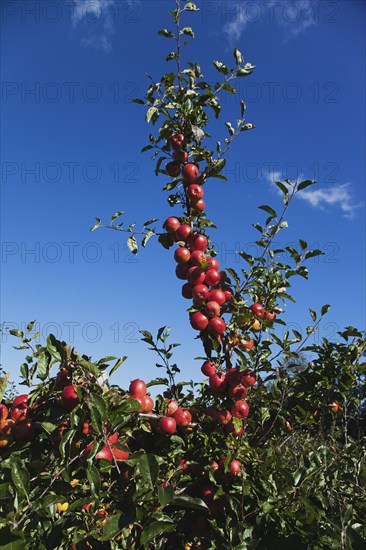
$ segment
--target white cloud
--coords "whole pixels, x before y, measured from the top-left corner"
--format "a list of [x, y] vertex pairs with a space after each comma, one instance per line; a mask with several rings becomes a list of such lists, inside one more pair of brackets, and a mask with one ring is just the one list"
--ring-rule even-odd
[[[362, 208], [365, 203], [355, 203], [353, 200], [352, 192], [350, 183], [345, 183], [326, 188], [316, 188], [316, 186], [307, 188], [301, 191], [297, 195], [298, 198], [303, 200], [313, 207], [323, 210], [327, 210], [327, 207], [336, 207], [340, 209], [344, 217], [351, 219], [355, 217], [357, 209]], [[281, 192], [274, 184], [274, 181], [280, 181], [285, 185], [281, 172], [273, 172], [267, 175], [268, 180], [276, 191]]]

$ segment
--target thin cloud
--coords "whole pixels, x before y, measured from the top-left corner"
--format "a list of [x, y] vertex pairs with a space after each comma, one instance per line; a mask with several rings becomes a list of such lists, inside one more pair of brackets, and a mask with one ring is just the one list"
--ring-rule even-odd
[[[306, 202], [313, 207], [322, 210], [329, 210], [330, 207], [340, 208], [343, 216], [349, 219], [353, 219], [356, 215], [357, 210], [363, 207], [364, 203], [354, 203], [351, 187], [351, 183], [342, 183], [329, 188], [323, 188], [321, 189], [314, 187], [307, 188], [302, 191], [296, 196]], [[282, 174], [279, 172], [272, 172], [266, 176], [268, 180], [276, 191], [281, 192], [274, 184], [275, 181], [280, 181], [285, 185], [287, 184], [282, 181]]]

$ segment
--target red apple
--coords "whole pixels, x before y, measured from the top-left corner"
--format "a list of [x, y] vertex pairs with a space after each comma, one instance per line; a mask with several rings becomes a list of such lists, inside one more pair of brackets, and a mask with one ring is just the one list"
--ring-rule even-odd
[[141, 402], [142, 410], [143, 413], [151, 413], [154, 407], [154, 401], [150, 396], [146, 395], [145, 396], [141, 398]]
[[175, 250], [174, 257], [175, 261], [179, 264], [186, 264], [190, 259], [190, 254], [191, 256], [189, 249], [184, 247], [180, 247]]
[[256, 382], [256, 378], [251, 370], [245, 370], [247, 371], [243, 371], [242, 383], [246, 388], [249, 387], [253, 386]]
[[65, 410], [69, 412], [75, 408], [79, 403], [79, 399], [77, 394], [75, 390], [75, 386], [73, 385], [68, 385], [63, 390], [61, 398], [62, 404]]
[[243, 372], [239, 371], [236, 367], [232, 367], [226, 374], [228, 383], [231, 386], [235, 386], [241, 383]]
[[198, 177], [199, 173], [199, 170], [197, 165], [190, 163], [188, 163], [183, 166], [182, 171], [182, 176], [185, 181], [191, 184], [195, 182]]
[[247, 393], [247, 391], [244, 385], [240, 384], [229, 388], [229, 396], [236, 401], [240, 400], [246, 397]]
[[224, 425], [228, 424], [231, 420], [232, 419], [232, 415], [229, 410], [225, 409], [223, 409], [219, 411], [217, 417], [218, 422], [220, 425]]
[[215, 363], [211, 361], [205, 361], [202, 366], [201, 369], [201, 371], [204, 375], [209, 377], [216, 373], [217, 367]]
[[188, 156], [189, 156], [187, 151], [181, 151], [175, 150], [173, 153], [173, 159], [180, 162], [181, 163], [186, 163], [188, 160]]
[[210, 463], [210, 465], [213, 469], [215, 471], [219, 470], [219, 464], [214, 460], [213, 459]]
[[201, 494], [202, 498], [205, 502], [210, 501], [208, 502], [212, 501], [216, 492], [217, 488], [216, 486], [210, 483], [207, 483], [202, 489]]
[[209, 385], [212, 390], [219, 392], [223, 392], [226, 388], [227, 384], [226, 377], [224, 373], [215, 373], [209, 377]]
[[196, 250], [192, 252], [191, 253], [190, 261], [193, 266], [197, 266], [201, 267], [204, 260], [205, 261], [206, 261], [206, 257], [203, 251], [199, 250]]
[[190, 201], [194, 203], [203, 198], [204, 194], [204, 192], [203, 187], [197, 184], [193, 184], [188, 186], [186, 190], [186, 194]]
[[232, 420], [225, 426], [225, 433], [230, 434], [232, 434], [234, 437], [238, 437], [242, 435], [243, 433], [243, 425], [241, 425], [239, 429], [236, 429]]
[[63, 369], [57, 374], [56, 379], [56, 387], [58, 390], [62, 390], [68, 385], [70, 385], [71, 381], [71, 377], [69, 372], [67, 369]]
[[233, 292], [231, 288], [227, 286], [226, 286], [222, 288], [225, 295], [226, 301], [230, 301], [233, 297]]
[[26, 402], [22, 402], [24, 403], [20, 403], [16, 406], [13, 405], [10, 415], [12, 420], [16, 422], [23, 422], [27, 419], [28, 415], [29, 408]]
[[191, 252], [196, 250], [203, 251], [207, 248], [208, 244], [208, 241], [206, 236], [198, 233], [199, 234], [194, 234], [189, 237], [189, 245]]
[[176, 429], [176, 422], [174, 418], [169, 416], [164, 416], [159, 419], [158, 425], [158, 429], [163, 433], [167, 434], [171, 434], [175, 433]]
[[180, 426], [185, 427], [189, 425], [192, 421], [192, 416], [190, 412], [186, 409], [182, 408], [178, 408], [174, 414], [173, 413], [173, 417], [175, 420], [177, 425]]
[[187, 276], [187, 278], [189, 283], [195, 286], [195, 285], [202, 284], [205, 280], [205, 272], [198, 266], [193, 266], [188, 269]]
[[247, 402], [243, 400], [239, 400], [234, 404], [236, 405], [231, 408], [231, 412], [232, 416], [237, 418], [242, 419], [248, 416], [249, 412], [249, 406]]
[[265, 311], [265, 319], [269, 321], [271, 321], [275, 319], [276, 315], [274, 312]]
[[206, 268], [209, 269], [213, 269], [217, 271], [219, 270], [220, 265], [217, 259], [212, 257], [208, 257], [206, 260], [207, 264], [209, 264], [210, 265]]
[[193, 329], [198, 330], [203, 330], [207, 327], [209, 323], [208, 319], [203, 313], [199, 312], [194, 312], [194, 313], [190, 315], [190, 322]]
[[188, 275], [188, 273], [189, 265], [185, 264], [178, 264], [175, 271], [177, 278], [181, 280], [186, 280]]
[[28, 399], [28, 395], [27, 394], [23, 394], [18, 396], [13, 400], [12, 406], [15, 407], [21, 404], [27, 404]]
[[219, 315], [221, 310], [220, 306], [217, 302], [211, 301], [210, 301], [206, 304], [205, 309], [205, 313], [211, 318]]
[[212, 290], [211, 290], [208, 297], [208, 301], [213, 301], [217, 302], [220, 306], [224, 304], [226, 300], [225, 293], [220, 289], [214, 289]]
[[145, 397], [147, 389], [144, 381], [139, 379], [134, 379], [130, 384], [129, 388], [129, 392], [133, 398], [141, 398]]
[[177, 230], [180, 226], [180, 221], [175, 217], [171, 217], [167, 218], [163, 225], [163, 227], [169, 234], [173, 236]]
[[187, 241], [189, 236], [192, 232], [192, 228], [190, 225], [186, 224], [182, 224], [176, 231], [174, 235], [175, 241], [178, 242], [182, 241], [185, 242]]
[[209, 286], [216, 286], [220, 280], [220, 273], [217, 271], [213, 269], [209, 269], [206, 273], [206, 281]]
[[194, 286], [193, 289], [192, 296], [194, 300], [202, 301], [207, 299], [209, 292], [209, 290], [207, 286], [201, 283]]
[[9, 412], [8, 409], [5, 404], [0, 404], [0, 423], [7, 419], [8, 417]]
[[171, 177], [178, 177], [181, 171], [180, 164], [180, 163], [176, 161], [172, 161], [167, 164], [165, 170], [167, 174]]
[[224, 333], [226, 329], [226, 324], [223, 318], [216, 316], [209, 320], [208, 327], [207, 327], [210, 334], [214, 336], [218, 336]]
[[237, 460], [232, 460], [231, 464], [230, 465], [230, 471], [229, 469], [230, 474], [235, 475], [240, 475], [242, 466], [240, 462]]
[[258, 316], [259, 317], [264, 317], [265, 313], [265, 309], [262, 304], [258, 303], [253, 303], [250, 308], [254, 314]]
[[196, 202], [197, 203], [191, 204], [192, 209], [196, 212], [204, 212], [204, 211], [206, 208], [205, 200], [201, 199]]
[[171, 136], [170, 141], [172, 148], [179, 151], [181, 149], [185, 142], [185, 137], [183, 133], [179, 133]]
[[254, 348], [254, 340], [252, 339], [248, 340], [250, 341], [242, 340], [241, 339], [240, 346], [240, 347], [250, 351]]
[[182, 296], [187, 299], [192, 299], [193, 293], [193, 286], [188, 283], [187, 283], [183, 285], [182, 290]]
[[170, 416], [174, 415], [174, 414], [177, 410], [179, 406], [177, 401], [173, 399], [165, 399], [165, 403], [167, 404], [167, 415]]
[[[126, 450], [120, 449], [114, 446], [112, 446], [112, 454], [116, 461], [118, 462], [122, 462], [126, 460], [128, 460], [130, 454], [128, 450]], [[128, 447], [127, 443], [123, 443], [124, 447], [128, 448]], [[118, 438], [116, 442], [119, 442]]]

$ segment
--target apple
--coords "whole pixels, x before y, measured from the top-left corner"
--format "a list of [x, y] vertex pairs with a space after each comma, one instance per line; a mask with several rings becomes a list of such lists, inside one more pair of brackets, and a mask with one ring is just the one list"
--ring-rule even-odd
[[186, 409], [182, 408], [178, 408], [174, 414], [173, 413], [173, 417], [175, 420], [177, 425], [180, 426], [185, 427], [189, 425], [192, 421], [192, 416], [190, 412]]
[[201, 369], [201, 371], [204, 375], [209, 377], [216, 373], [217, 367], [215, 363], [211, 361], [205, 361], [202, 366]]
[[158, 429], [163, 433], [167, 434], [171, 434], [175, 433], [176, 429], [176, 420], [172, 417], [168, 416], [164, 416], [159, 419], [158, 425]]
[[198, 311], [199, 312], [195, 312], [190, 315], [190, 323], [193, 329], [198, 330], [202, 330], [206, 329], [209, 323], [209, 321], [207, 317], [202, 313]]
[[62, 393], [61, 400], [63, 406], [65, 410], [69, 412], [75, 408], [79, 403], [79, 399], [77, 394], [75, 390], [75, 386], [71, 384], [65, 387]]
[[187, 283], [182, 286], [182, 296], [187, 299], [192, 299], [193, 293], [193, 286], [188, 283]]
[[224, 304], [226, 300], [225, 293], [220, 289], [215, 289], [211, 290], [209, 295], [208, 297], [208, 301], [213, 301], [217, 302], [220, 306]]
[[168, 416], [172, 416], [177, 410], [179, 406], [177, 401], [174, 399], [165, 399], [167, 414]]
[[204, 284], [200, 283], [193, 286], [192, 296], [194, 300], [202, 301], [207, 299], [209, 292], [209, 291], [208, 287]]
[[224, 425], [228, 424], [231, 420], [232, 419], [232, 415], [229, 410], [225, 409], [223, 409], [218, 411], [217, 420], [220, 425]]
[[26, 402], [22, 402], [17, 405], [12, 407], [10, 415], [12, 419], [16, 422], [22, 422], [26, 420], [28, 416], [28, 412], [29, 408]]
[[194, 250], [196, 251], [191, 252], [190, 263], [191, 261], [192, 266], [197, 266], [202, 267], [202, 264], [205, 260], [206, 262], [206, 257], [203, 251], [198, 250]]
[[189, 283], [195, 286], [195, 285], [202, 284], [205, 280], [205, 272], [198, 266], [193, 266], [188, 269], [187, 276], [187, 278]]
[[28, 400], [28, 396], [27, 394], [23, 394], [18, 396], [13, 400], [12, 406], [15, 407], [21, 404], [26, 404]]
[[9, 412], [7, 406], [3, 404], [0, 404], [0, 423], [7, 419], [8, 417]]
[[218, 336], [224, 333], [226, 329], [226, 324], [223, 318], [216, 316], [209, 320], [208, 327], [207, 327], [210, 334], [214, 336]]
[[11, 419], [7, 419], [1, 423], [0, 424], [0, 438], [6, 438], [11, 436], [12, 435], [15, 424], [13, 420]]
[[[129, 452], [127, 443], [123, 443], [124, 447], [126, 447], [126, 449], [120, 449], [114, 446], [112, 446], [112, 454], [114, 458], [117, 462], [122, 462], [129, 459], [130, 452]], [[119, 444], [119, 442], [118, 438], [116, 442], [118, 442]]]
[[168, 176], [169, 175], [171, 177], [178, 177], [181, 171], [180, 164], [180, 163], [176, 161], [172, 161], [167, 164], [165, 170]]
[[219, 464], [214, 460], [213, 459], [210, 463], [210, 465], [213, 469], [215, 471], [219, 470]]
[[244, 400], [239, 400], [234, 404], [236, 405], [231, 408], [231, 412], [232, 416], [237, 418], [242, 419], [248, 416], [249, 412], [249, 407], [248, 403]]
[[20, 422], [15, 424], [13, 431], [15, 440], [18, 441], [27, 442], [31, 441], [35, 438], [36, 434], [36, 430], [35, 425], [28, 421]]
[[181, 149], [185, 142], [185, 137], [183, 133], [178, 133], [171, 136], [170, 141], [171, 145], [174, 150], [178, 151]]
[[229, 388], [229, 395], [233, 400], [237, 401], [242, 399], [246, 397], [247, 393], [247, 391], [244, 385], [240, 384], [237, 385]]
[[227, 380], [229, 385], [231, 386], [235, 386], [241, 383], [243, 372], [239, 371], [236, 367], [232, 367], [226, 374]]
[[235, 437], [238, 437], [242, 435], [244, 429], [242, 424], [239, 429], [236, 429], [232, 420], [225, 426], [225, 433], [227, 434], [231, 434]]
[[84, 421], [83, 426], [83, 427], [82, 431], [83, 435], [88, 435], [92, 433], [93, 429], [89, 421]]
[[173, 153], [173, 159], [181, 163], [186, 163], [188, 160], [188, 156], [189, 156], [187, 151], [181, 151], [175, 150]]
[[251, 370], [245, 370], [247, 371], [243, 371], [242, 384], [247, 388], [253, 386], [256, 382], [256, 378]]
[[194, 234], [190, 235], [189, 240], [189, 245], [191, 252], [196, 250], [203, 251], [207, 248], [208, 244], [208, 240], [206, 236], [202, 234], [196, 233], [198, 234]]
[[179, 220], [175, 217], [170, 217], [168, 218], [167, 218], [163, 225], [163, 227], [172, 237], [180, 226], [181, 225]]
[[207, 269], [213, 269], [217, 271], [219, 270], [220, 265], [217, 259], [212, 257], [208, 257], [206, 260], [206, 262], [208, 265]]
[[146, 395], [144, 397], [140, 398], [141, 400], [141, 405], [143, 414], [144, 413], [151, 413], [151, 412], [153, 409], [155, 404], [153, 399], [150, 396]]
[[188, 186], [186, 190], [186, 194], [190, 201], [194, 203], [198, 202], [198, 200], [202, 199], [204, 195], [204, 191], [202, 186], [197, 184], [192, 184]]
[[134, 379], [130, 384], [129, 388], [129, 392], [133, 398], [141, 398], [145, 397], [147, 389], [144, 381], [139, 379]]
[[240, 462], [237, 460], [235, 459], [231, 461], [229, 472], [232, 475], [240, 475], [242, 466]]
[[206, 205], [204, 200], [202, 199], [201, 199], [196, 202], [197, 203], [191, 204], [192, 209], [196, 212], [204, 212], [205, 208], [206, 210]]
[[218, 373], [212, 374], [209, 378], [209, 385], [212, 390], [219, 392], [223, 392], [226, 388], [227, 384], [226, 375], [223, 373]]
[[192, 227], [187, 224], [183, 224], [179, 226], [174, 235], [175, 241], [177, 242], [181, 241], [185, 242], [187, 241], [189, 236], [192, 232]]
[[253, 331], [257, 332], [261, 330], [262, 326], [259, 320], [257, 319], [255, 319], [251, 325], [250, 327], [252, 331]]
[[233, 297], [233, 292], [231, 288], [227, 286], [226, 286], [222, 288], [225, 295], [226, 301], [230, 301]]
[[265, 309], [262, 304], [258, 303], [253, 303], [250, 307], [250, 308], [253, 313], [259, 317], [264, 317], [265, 311]]
[[175, 250], [174, 257], [175, 261], [179, 264], [186, 264], [190, 259], [190, 254], [191, 256], [189, 249], [184, 247], [180, 247]]
[[255, 340], [251, 339], [248, 341], [242, 339], [239, 344], [241, 348], [247, 350], [251, 351], [254, 347], [254, 341]]
[[178, 264], [175, 271], [177, 278], [181, 280], [186, 280], [188, 275], [188, 273], [189, 265], [185, 264]]
[[216, 286], [220, 280], [220, 274], [217, 270], [213, 269], [209, 269], [206, 273], [206, 281], [209, 286]]
[[68, 385], [71, 383], [71, 377], [69, 372], [67, 369], [63, 369], [57, 374], [56, 379], [56, 387], [58, 390], [62, 390]]
[[[110, 462], [112, 462], [113, 458], [113, 455], [111, 450], [108, 445], [106, 445], [94, 456], [98, 460], [106, 460]], [[93, 444], [91, 444], [86, 447], [86, 451], [90, 452], [92, 445]]]
[[183, 166], [182, 171], [182, 176], [185, 181], [191, 184], [195, 182], [198, 177], [199, 173], [199, 170], [197, 165], [190, 163], [188, 163]]
[[338, 402], [334, 401], [329, 405], [334, 412], [337, 413], [339, 409], [339, 405]]
[[203, 486], [201, 493], [202, 498], [205, 502], [210, 501], [208, 502], [212, 501], [216, 492], [217, 488], [216, 486], [210, 483], [208, 483]]
[[219, 315], [221, 310], [221, 309], [220, 305], [216, 302], [212, 301], [210, 301], [206, 304], [205, 309], [205, 313], [211, 318]]
[[276, 315], [274, 312], [265, 311], [265, 319], [269, 321], [271, 321], [275, 319]]

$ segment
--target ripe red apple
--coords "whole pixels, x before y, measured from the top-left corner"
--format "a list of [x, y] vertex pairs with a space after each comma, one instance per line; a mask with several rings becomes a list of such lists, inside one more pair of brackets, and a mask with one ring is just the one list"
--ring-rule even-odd
[[223, 318], [216, 316], [209, 320], [208, 327], [207, 327], [210, 334], [214, 336], [218, 336], [224, 333], [226, 329], [226, 324]]
[[29, 408], [26, 402], [21, 402], [17, 405], [12, 407], [10, 415], [12, 420], [16, 422], [23, 422], [27, 419], [28, 415]]
[[71, 383], [71, 379], [69, 371], [67, 369], [63, 369], [57, 374], [56, 379], [56, 387], [58, 390], [62, 390], [68, 385]]
[[142, 410], [143, 413], [151, 413], [154, 407], [154, 401], [150, 396], [146, 395], [145, 396], [141, 398], [141, 402]]
[[217, 417], [218, 422], [220, 425], [224, 425], [228, 424], [231, 420], [232, 419], [232, 415], [229, 410], [225, 409], [221, 409], [223, 410], [219, 410]]
[[208, 265], [207, 269], [213, 269], [217, 271], [219, 270], [220, 265], [217, 259], [213, 257], [209, 257], [205, 260]]
[[89, 435], [93, 430], [89, 421], [84, 421], [83, 426], [83, 427], [82, 431], [83, 435]]
[[23, 394], [18, 396], [13, 400], [12, 406], [15, 407], [21, 404], [27, 404], [28, 399], [28, 395], [27, 394]]
[[229, 388], [229, 396], [236, 401], [240, 400], [246, 397], [247, 393], [246, 387], [241, 384], [237, 385]]
[[206, 257], [203, 251], [199, 250], [194, 250], [196, 251], [191, 252], [191, 256], [190, 261], [192, 265], [193, 266], [197, 266], [201, 267], [204, 260], [205, 261], [206, 261]]
[[209, 292], [209, 290], [207, 286], [201, 283], [194, 286], [193, 289], [192, 295], [193, 299], [200, 301], [206, 300], [208, 296]]
[[178, 177], [181, 171], [180, 164], [180, 163], [176, 161], [172, 161], [167, 164], [165, 170], [167, 174], [171, 177]]
[[194, 203], [203, 198], [204, 194], [204, 192], [203, 187], [197, 184], [192, 184], [188, 186], [186, 190], [186, 194], [190, 201]]
[[205, 361], [202, 366], [201, 369], [201, 371], [204, 375], [209, 377], [216, 373], [217, 368], [215, 363], [211, 361]]
[[243, 400], [239, 400], [234, 404], [236, 405], [231, 408], [231, 412], [232, 416], [237, 418], [242, 419], [248, 416], [249, 412], [249, 406], [247, 402]]
[[226, 301], [230, 301], [233, 297], [233, 292], [231, 288], [227, 286], [226, 286], [222, 288], [225, 295]]
[[187, 241], [189, 236], [192, 232], [192, 228], [190, 225], [186, 224], [182, 224], [176, 231], [174, 235], [176, 243], [181, 241], [185, 242]]
[[227, 385], [226, 376], [224, 373], [215, 373], [209, 377], [209, 385], [211, 389], [218, 392], [222, 392], [225, 390]]
[[242, 383], [246, 388], [249, 387], [253, 386], [256, 382], [256, 378], [252, 371], [250, 370], [245, 370], [247, 371], [243, 371]]
[[215, 286], [219, 283], [220, 279], [220, 273], [217, 271], [213, 269], [209, 269], [206, 273], [206, 281], [209, 286]]
[[210, 301], [206, 304], [205, 309], [205, 313], [211, 318], [219, 315], [221, 310], [221, 309], [220, 305], [216, 302], [212, 301]]
[[[95, 456], [96, 459], [99, 460], [103, 459], [109, 461], [110, 463], [113, 459], [113, 455], [111, 450], [108, 445], [105, 445]], [[92, 445], [93, 444], [91, 444], [86, 447], [86, 451], [90, 452]]]
[[[115, 458], [117, 462], [122, 462], [129, 459], [129, 455], [130, 455], [129, 451], [127, 450], [120, 449], [114, 446], [112, 446], [112, 454], [114, 458]], [[124, 447], [128, 448], [128, 447], [127, 443], [123, 443]], [[118, 438], [116, 442], [119, 442]]]
[[130, 384], [129, 388], [129, 392], [133, 398], [141, 398], [145, 397], [147, 389], [144, 381], [139, 379], [134, 379]]
[[243, 372], [239, 371], [237, 367], [232, 367], [226, 374], [227, 380], [229, 385], [231, 386], [235, 386], [241, 383]]
[[254, 347], [254, 341], [255, 340], [251, 339], [248, 341], [242, 339], [240, 343], [240, 347], [243, 349], [245, 349], [251, 351]]
[[158, 429], [163, 433], [167, 434], [171, 434], [175, 433], [176, 429], [176, 422], [174, 418], [169, 416], [164, 416], [159, 419], [158, 425]]
[[265, 319], [269, 321], [271, 321], [275, 319], [276, 315], [274, 312], [265, 311]]
[[189, 245], [191, 252], [196, 250], [203, 251], [207, 248], [208, 244], [208, 240], [206, 236], [198, 233], [199, 234], [194, 234], [189, 237]]
[[197, 165], [190, 163], [188, 163], [183, 166], [182, 171], [182, 175], [184, 180], [191, 184], [195, 182], [198, 177], [199, 173], [199, 170]]
[[210, 501], [208, 502], [212, 501], [216, 492], [217, 488], [216, 486], [210, 483], [208, 483], [202, 488], [201, 493], [202, 498], [205, 502]]
[[165, 399], [165, 403], [167, 404], [167, 415], [170, 416], [174, 415], [174, 414], [177, 410], [179, 406], [177, 401], [173, 399]]
[[195, 286], [195, 285], [202, 284], [205, 280], [205, 272], [198, 266], [193, 266], [188, 269], [187, 276], [187, 278], [189, 283]]
[[209, 322], [208, 318], [202, 313], [198, 311], [190, 315], [190, 322], [193, 329], [198, 330], [204, 330], [208, 326]]
[[225, 293], [220, 289], [215, 289], [211, 290], [209, 295], [208, 298], [209, 301], [213, 301], [217, 302], [220, 306], [224, 304], [226, 300]]
[[188, 160], [188, 156], [189, 156], [187, 151], [181, 151], [175, 150], [173, 153], [173, 159], [181, 163], [186, 163]]
[[180, 247], [175, 250], [174, 257], [175, 261], [179, 264], [186, 264], [190, 259], [190, 254], [191, 256], [189, 249], [184, 247]]
[[191, 203], [191, 205], [192, 209], [196, 212], [204, 212], [205, 208], [206, 210], [206, 205], [204, 200], [202, 198], [195, 203]]
[[36, 434], [36, 428], [31, 422], [27, 421], [25, 422], [19, 422], [15, 424], [13, 431], [14, 437], [16, 441], [21, 441], [26, 442], [31, 441], [35, 438]]
[[182, 290], [182, 296], [187, 299], [192, 299], [193, 293], [193, 286], [188, 283], [187, 283], [183, 285]]
[[180, 221], [175, 217], [171, 217], [167, 218], [163, 225], [163, 227], [169, 234], [173, 236], [177, 230], [180, 226]]
[[0, 423], [7, 419], [8, 417], [9, 412], [8, 409], [5, 404], [0, 404]]
[[265, 311], [265, 309], [262, 304], [258, 303], [253, 303], [250, 307], [253, 313], [259, 317], [264, 317]]
[[182, 408], [178, 408], [174, 414], [173, 413], [173, 417], [175, 420], [177, 425], [180, 426], [185, 427], [189, 425], [192, 421], [192, 416], [190, 412], [186, 409]]
[[234, 459], [231, 463], [230, 465], [230, 469], [229, 471], [231, 475], [240, 475], [242, 466], [240, 462], [239, 461]]
[[185, 264], [178, 264], [175, 271], [177, 278], [181, 280], [186, 280], [188, 275], [188, 273], [189, 265]]
[[172, 148], [179, 151], [181, 149], [185, 142], [185, 137], [183, 133], [178, 133], [171, 136], [170, 141]]
[[235, 437], [238, 437], [242, 435], [244, 429], [242, 424], [239, 429], [236, 429], [232, 420], [225, 426], [225, 433], [227, 434], [231, 434]]
[[69, 412], [75, 408], [78, 404], [79, 403], [79, 399], [77, 394], [75, 390], [75, 386], [73, 385], [68, 385], [63, 390], [61, 398], [62, 404], [65, 410]]

